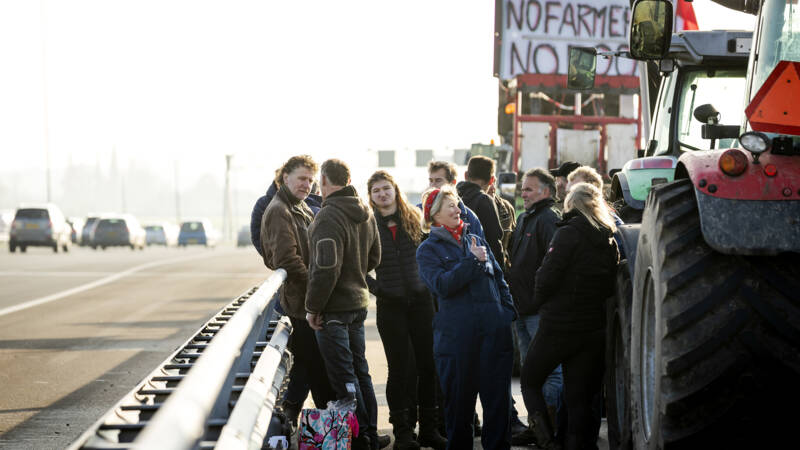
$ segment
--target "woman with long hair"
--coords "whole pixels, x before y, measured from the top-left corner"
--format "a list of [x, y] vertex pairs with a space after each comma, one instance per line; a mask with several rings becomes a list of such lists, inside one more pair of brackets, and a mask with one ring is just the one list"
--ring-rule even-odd
[[434, 318], [434, 358], [444, 394], [448, 449], [473, 448], [473, 417], [477, 396], [480, 395], [484, 422], [481, 437], [483, 449], [510, 449], [511, 374], [513, 362], [513, 349], [511, 323], [517, 316], [508, 286], [503, 277], [503, 271], [483, 238], [471, 233], [468, 226], [460, 217], [459, 198], [452, 187], [446, 185], [424, 192], [422, 200], [425, 227], [430, 229], [429, 237], [418, 247], [417, 256], [421, 277], [437, 299], [439, 308]]
[[557, 448], [547, 416], [547, 409], [542, 393], [542, 387], [548, 375], [561, 363], [563, 370], [565, 400], [568, 416], [568, 427], [565, 443], [567, 449], [595, 448], [591, 404], [593, 396], [600, 391], [604, 366], [605, 322], [605, 299], [613, 293], [619, 253], [613, 236], [616, 226], [599, 189], [588, 183], [576, 183], [566, 195], [564, 213], [536, 276], [534, 292], [534, 306], [540, 316], [540, 326], [525, 358], [521, 379], [522, 393], [539, 447], [547, 449]]
[[[438, 432], [432, 332], [433, 299], [420, 278], [415, 255], [422, 238], [420, 209], [408, 204], [391, 175], [384, 171], [377, 171], [369, 179], [367, 185], [370, 203], [376, 218], [381, 241], [382, 253], [381, 261], [376, 270], [376, 279], [368, 279], [370, 289], [377, 299], [377, 326], [383, 343], [388, 365], [388, 375], [386, 393], [395, 440], [394, 447], [398, 449], [417, 449], [421, 446], [445, 449], [446, 441]], [[410, 391], [416, 387], [418, 391], [420, 430], [417, 442], [412, 436], [412, 427], [409, 417], [409, 408], [416, 408], [416, 404], [409, 404]], [[416, 365], [418, 383], [412, 384], [407, 369], [413, 355]]]

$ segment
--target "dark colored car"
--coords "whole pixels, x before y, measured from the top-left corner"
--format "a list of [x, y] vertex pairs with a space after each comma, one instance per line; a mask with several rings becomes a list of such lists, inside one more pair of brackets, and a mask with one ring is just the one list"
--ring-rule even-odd
[[208, 220], [204, 219], [202, 220], [186, 221], [181, 224], [178, 240], [178, 245], [182, 247], [190, 245], [203, 245], [207, 247], [214, 247], [217, 241], [217, 237], [216, 233]]
[[80, 246], [91, 246], [92, 244], [91, 240], [92, 232], [99, 218], [98, 216], [88, 216], [81, 230]]
[[48, 205], [21, 207], [17, 209], [9, 234], [9, 250], [13, 253], [18, 247], [21, 252], [25, 252], [28, 246], [40, 246], [51, 247], [56, 254], [60, 247], [65, 253], [71, 246], [70, 233], [71, 229], [60, 209], [53, 204]]
[[244, 247], [252, 245], [250, 230], [249, 225], [244, 225], [239, 231], [237, 235], [237, 247]]
[[128, 215], [116, 217], [105, 217], [98, 220], [92, 234], [92, 248], [100, 247], [105, 250], [106, 247], [115, 246], [129, 246], [132, 250], [145, 248], [145, 232], [136, 219]]

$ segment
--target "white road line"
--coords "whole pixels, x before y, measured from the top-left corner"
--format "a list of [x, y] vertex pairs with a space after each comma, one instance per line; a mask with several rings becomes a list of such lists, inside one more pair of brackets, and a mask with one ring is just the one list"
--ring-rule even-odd
[[[170, 273], [148, 272], [139, 272], [129, 276], [136, 277], [149, 277], [156, 275], [161, 277], [180, 278], [247, 278], [264, 276], [268, 272], [239, 272], [235, 273], [229, 272], [176, 272]], [[0, 277], [12, 277], [50, 278], [54, 277], [75, 278], [97, 277], [111, 275], [115, 274], [116, 272], [105, 271], [101, 272], [82, 272], [60, 271], [46, 271], [42, 272], [30, 271], [0, 271]]]
[[217, 252], [213, 253], [206, 253], [198, 255], [176, 257], [164, 260], [145, 263], [115, 274], [54, 294], [32, 300], [13, 306], [2, 309], [0, 309], [0, 317], [16, 312], [61, 299], [97, 287], [114, 282], [122, 278], [142, 270], [154, 267], [211, 257], [222, 253]]

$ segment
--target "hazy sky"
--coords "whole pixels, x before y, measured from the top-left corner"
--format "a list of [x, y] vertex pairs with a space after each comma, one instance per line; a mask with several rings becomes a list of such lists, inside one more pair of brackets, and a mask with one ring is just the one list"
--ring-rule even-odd
[[[68, 162], [107, 165], [114, 147], [121, 165], [150, 163], [162, 173], [171, 174], [174, 160], [181, 161], [182, 178], [189, 179], [207, 171], [222, 174], [225, 153], [236, 153], [234, 168], [244, 178], [270, 172], [290, 154], [309, 153], [321, 159], [334, 155], [356, 163], [367, 148], [461, 148], [496, 137], [497, 82], [492, 76], [494, 2], [489, 0], [434, 1], [300, 1], [46, 0], [40, 1], [0, 0], [0, 172], [44, 166], [46, 128], [54, 171], [64, 168]], [[753, 17], [734, 13], [705, 0], [694, 1], [701, 28], [752, 28]]]

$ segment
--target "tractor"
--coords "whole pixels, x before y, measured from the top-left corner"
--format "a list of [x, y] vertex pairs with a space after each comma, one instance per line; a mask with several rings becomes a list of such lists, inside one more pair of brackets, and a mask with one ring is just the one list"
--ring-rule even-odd
[[[640, 224], [620, 226], [619, 233], [627, 258], [619, 267], [617, 293], [608, 303], [606, 351], [609, 440], [612, 448], [661, 449], [727, 448], [781, 448], [792, 445], [797, 414], [791, 412], [800, 400], [800, 170], [800, 12], [797, 2], [782, 0], [714, 0], [720, 4], [759, 16], [751, 45], [744, 86], [728, 94], [719, 93], [692, 103], [694, 83], [677, 85], [671, 98], [659, 98], [654, 115], [680, 123], [671, 136], [660, 139], [659, 128], [654, 128], [653, 156], [664, 149], [658, 142], [666, 139], [677, 157], [673, 179], [651, 184], [645, 201]], [[638, 0], [631, 11], [630, 56], [637, 60], [662, 62], [670, 54], [672, 5], [668, 0]], [[721, 111], [727, 113], [738, 92], [742, 121], [738, 127], [719, 125]], [[712, 139], [708, 148], [684, 138], [684, 127], [698, 126], [701, 139]], [[677, 110], [674, 95], [689, 96], [690, 102]]]

